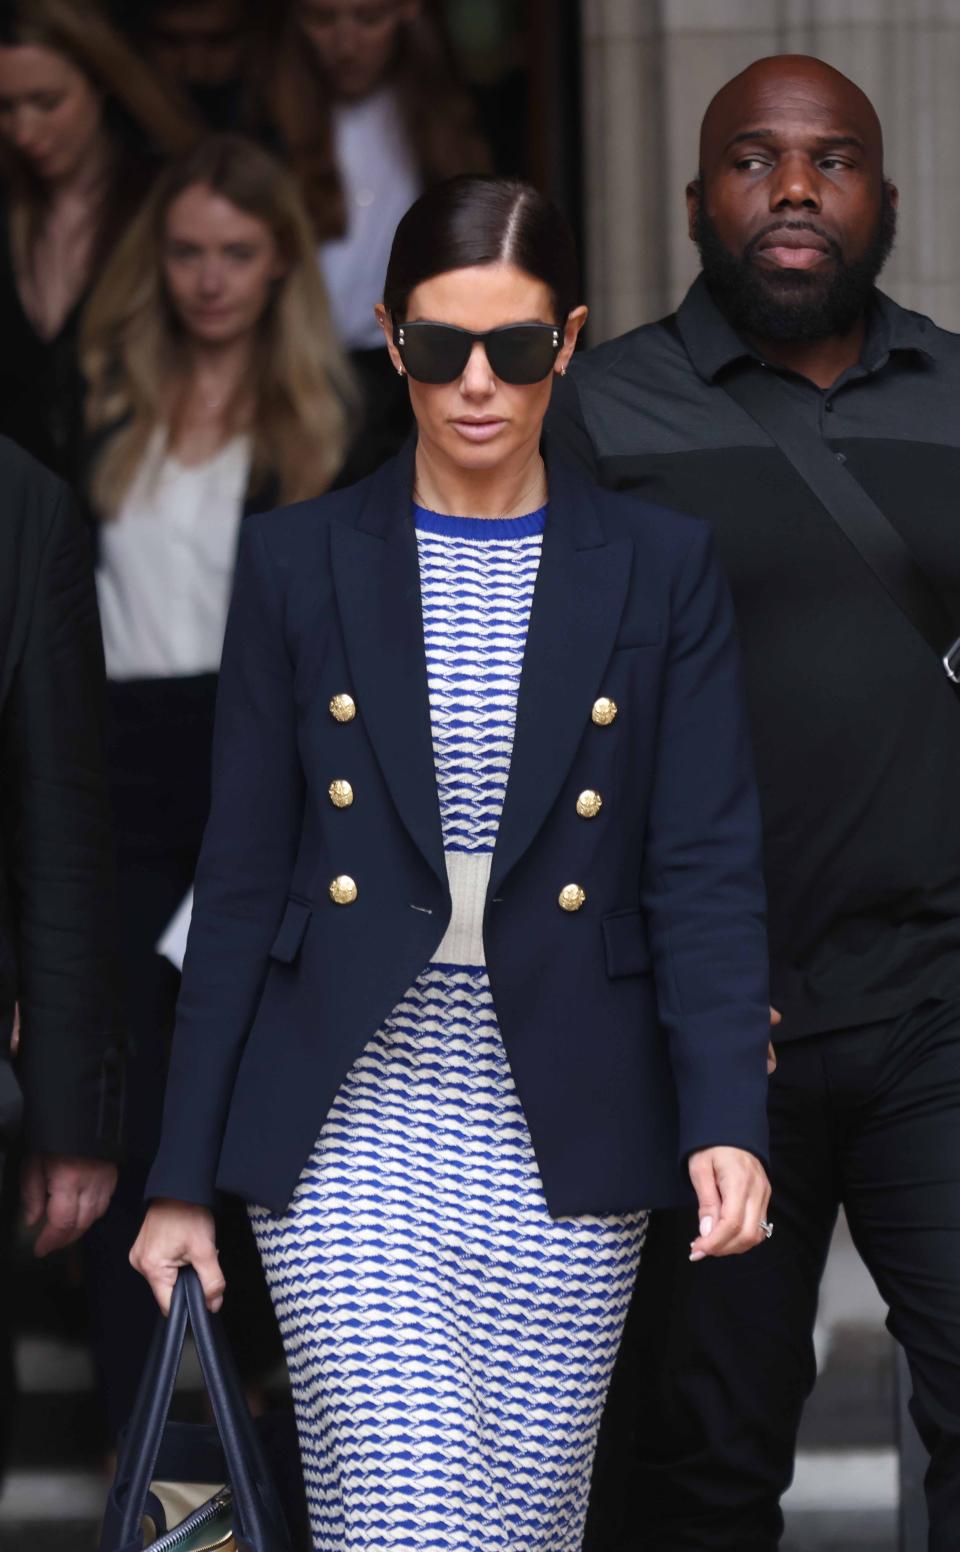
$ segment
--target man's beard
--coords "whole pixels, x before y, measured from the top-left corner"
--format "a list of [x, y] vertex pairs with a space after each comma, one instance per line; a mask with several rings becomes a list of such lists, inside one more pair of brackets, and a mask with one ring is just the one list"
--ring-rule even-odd
[[884, 184], [877, 230], [866, 252], [854, 262], [845, 262], [838, 244], [824, 235], [815, 220], [785, 218], [766, 229], [813, 230], [828, 242], [833, 263], [824, 270], [764, 270], [753, 262], [755, 246], [765, 234], [760, 232], [739, 258], [722, 243], [701, 199], [693, 235], [700, 252], [704, 277], [718, 305], [738, 333], [772, 341], [812, 341], [847, 332], [866, 311], [876, 281], [892, 249], [896, 231], [896, 211], [888, 184]]

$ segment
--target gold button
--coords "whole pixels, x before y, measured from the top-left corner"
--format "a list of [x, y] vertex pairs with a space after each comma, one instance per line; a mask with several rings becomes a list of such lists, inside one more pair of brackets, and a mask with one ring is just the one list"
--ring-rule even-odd
[[592, 789], [587, 789], [579, 794], [576, 805], [576, 810], [579, 816], [588, 819], [595, 818], [600, 812], [603, 805], [603, 800], [599, 792]]
[[330, 898], [336, 905], [349, 905], [357, 899], [358, 892], [356, 884], [352, 878], [347, 875], [339, 875], [331, 883], [329, 887]]
[[576, 883], [566, 885], [561, 891], [558, 898], [559, 905], [564, 911], [573, 912], [579, 911], [585, 903], [586, 895], [582, 887]]
[[354, 801], [354, 793], [350, 782], [344, 779], [336, 779], [330, 783], [328, 791], [331, 802], [336, 808], [341, 809], [351, 806]]
[[352, 721], [356, 714], [356, 706], [352, 697], [346, 693], [334, 695], [329, 704], [329, 710], [334, 719], [339, 723], [347, 723]]
[[593, 723], [599, 726], [607, 726], [613, 723], [618, 713], [618, 708], [615, 700], [601, 695], [594, 703], [591, 714]]

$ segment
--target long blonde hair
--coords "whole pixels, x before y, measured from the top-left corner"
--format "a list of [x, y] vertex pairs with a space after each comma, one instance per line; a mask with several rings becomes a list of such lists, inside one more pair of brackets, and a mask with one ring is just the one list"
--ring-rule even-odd
[[161, 261], [166, 215], [173, 201], [190, 187], [204, 186], [269, 227], [285, 267], [258, 326], [251, 373], [253, 403], [249, 423], [253, 447], [253, 489], [270, 475], [278, 481], [281, 501], [298, 500], [323, 491], [341, 466], [346, 448], [348, 416], [355, 402], [352, 378], [333, 329], [310, 226], [292, 175], [263, 149], [235, 134], [214, 135], [165, 170], [102, 276], [87, 307], [81, 335], [81, 365], [88, 385], [87, 420], [92, 432], [111, 430], [95, 469], [92, 485], [93, 502], [104, 517], [115, 515], [146, 454], [154, 430], [170, 420], [171, 393], [184, 378], [184, 334], [167, 295]]
[[[145, 153], [178, 155], [197, 142], [202, 129], [187, 104], [160, 82], [112, 24], [96, 0], [17, 0], [3, 8], [0, 42], [3, 46], [38, 46], [65, 57], [103, 96], [107, 127], [112, 130], [118, 156], [115, 183], [125, 183], [123, 162], [129, 158], [132, 142], [139, 140]], [[42, 220], [48, 193], [27, 159], [8, 140], [0, 143], [0, 162], [10, 189], [11, 224], [14, 246], [20, 260], [29, 268], [29, 255]], [[108, 228], [113, 211], [108, 197], [101, 225], [103, 239], [109, 240]], [[104, 244], [95, 244], [94, 263]], [[119, 193], [122, 205], [128, 190], [121, 187]]]

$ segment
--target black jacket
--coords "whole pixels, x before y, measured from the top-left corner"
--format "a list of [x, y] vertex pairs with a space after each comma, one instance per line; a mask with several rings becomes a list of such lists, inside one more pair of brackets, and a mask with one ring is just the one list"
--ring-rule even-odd
[[17, 1069], [24, 1100], [24, 1143], [30, 1151], [111, 1157], [118, 1139], [120, 1071], [114, 966], [115, 914], [113, 859], [102, 747], [103, 662], [88, 542], [63, 484], [11, 442], [0, 439], [0, 961], [0, 1127], [10, 1127], [16, 1108], [8, 1058], [15, 1005], [20, 1002], [21, 1032]]
[[646, 325], [577, 358], [553, 394], [547, 420], [548, 446], [610, 488], [708, 519], [731, 587], [742, 649], [764, 824], [773, 1002], [783, 1015], [776, 1042], [893, 1019], [926, 1000], [960, 997], [960, 714], [950, 684], [928, 647], [781, 451], [723, 386], [736, 377], [762, 374], [766, 394], [865, 488], [933, 581], [960, 630], [960, 548], [956, 497], [960, 482], [960, 337], [874, 293], [860, 360], [823, 392], [803, 377], [762, 364], [721, 312], [700, 278], [673, 317]]

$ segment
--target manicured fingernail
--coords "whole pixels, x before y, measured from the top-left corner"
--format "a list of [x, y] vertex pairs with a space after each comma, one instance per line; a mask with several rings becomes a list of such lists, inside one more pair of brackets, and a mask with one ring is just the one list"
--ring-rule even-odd
[[693, 1251], [688, 1259], [692, 1262], [697, 1262], [705, 1259], [705, 1252], [701, 1251]]
[[708, 1236], [712, 1231], [713, 1225], [713, 1221], [712, 1217], [708, 1215], [701, 1219], [699, 1225], [699, 1232], [702, 1237]]

